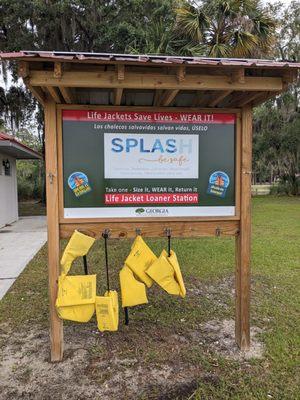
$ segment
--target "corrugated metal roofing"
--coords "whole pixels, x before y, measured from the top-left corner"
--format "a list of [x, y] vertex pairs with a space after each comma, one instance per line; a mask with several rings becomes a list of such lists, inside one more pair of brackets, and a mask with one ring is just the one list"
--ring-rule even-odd
[[198, 57], [184, 57], [174, 56], [152, 55], [141, 55], [125, 54], [103, 53], [71, 52], [43, 51], [25, 51], [7, 53], [0, 53], [1, 60], [9, 60], [29, 58], [37, 58], [42, 60], [53, 59], [56, 61], [64, 61], [81, 62], [110, 63], [119, 62], [139, 64], [162, 64], [174, 65], [182, 64], [194, 66], [222, 66], [270, 68], [300, 68], [300, 63], [298, 63], [287, 61], [278, 61], [258, 59], [220, 58]]
[[[42, 158], [42, 155], [21, 142], [14, 137], [10, 135], [3, 132], [0, 132], [0, 141], [2, 145], [1, 145], [0, 149], [4, 150], [3, 149], [5, 142], [7, 142], [8, 146], [11, 147], [17, 147], [22, 151], [17, 152], [18, 154], [16, 154], [17, 158], [25, 158], [35, 159]], [[23, 157], [20, 154], [23, 153]]]

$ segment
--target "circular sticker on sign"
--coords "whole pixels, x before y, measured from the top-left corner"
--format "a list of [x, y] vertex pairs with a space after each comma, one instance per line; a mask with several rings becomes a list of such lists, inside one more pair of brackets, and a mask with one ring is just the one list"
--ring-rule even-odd
[[91, 191], [91, 187], [90, 187], [87, 175], [82, 172], [74, 172], [69, 176], [68, 181], [68, 185], [75, 195], [77, 197], [79, 197]]
[[229, 177], [225, 172], [221, 171], [215, 171], [210, 175], [209, 179], [209, 183], [207, 192], [208, 194], [217, 196], [223, 198], [225, 197], [227, 189], [230, 183], [230, 181]]

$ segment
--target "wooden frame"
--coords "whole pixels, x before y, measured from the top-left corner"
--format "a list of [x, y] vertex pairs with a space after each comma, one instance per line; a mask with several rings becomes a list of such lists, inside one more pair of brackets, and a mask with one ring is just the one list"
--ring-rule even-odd
[[58, 168], [57, 145], [56, 103], [51, 99], [47, 99], [44, 106], [45, 118], [45, 142], [46, 164], [46, 184], [47, 206], [48, 247], [48, 262], [49, 284], [50, 321], [51, 361], [61, 361], [63, 354], [63, 325], [62, 321], [58, 316], [56, 312], [55, 303], [57, 295], [57, 282], [60, 271], [59, 261], [60, 259], [60, 245], [59, 222], [58, 187]]
[[[173, 236], [181, 237], [226, 236], [235, 237], [235, 301], [236, 305], [235, 320], [235, 335], [238, 346], [244, 351], [250, 347], [250, 277], [251, 225], [251, 164], [252, 142], [252, 107], [284, 91], [289, 83], [296, 79], [297, 68], [290, 70], [283, 64], [277, 68], [273, 64], [258, 66], [256, 62], [238, 65], [236, 59], [231, 66], [227, 59], [226, 65], [213, 65], [203, 60], [199, 63], [183, 65], [167, 62], [145, 63], [138, 60], [105, 60], [87, 59], [83, 62], [72, 57], [59, 59], [44, 55], [16, 58], [19, 62], [19, 72], [28, 88], [44, 107], [45, 113], [46, 180], [47, 198], [49, 290], [50, 314], [51, 361], [59, 361], [63, 357], [63, 325], [56, 312], [55, 306], [60, 253], [59, 238], [69, 238], [75, 228], [95, 237], [100, 237], [105, 228], [109, 228], [112, 238], [134, 238], [138, 227], [144, 236], [165, 236], [165, 228], [171, 228]], [[138, 111], [175, 111], [213, 113], [236, 113], [235, 162], [235, 215], [223, 217], [205, 217], [141, 218], [111, 219], [113, 218], [75, 219], [64, 218], [63, 207], [62, 130], [62, 109], [115, 110], [132, 110], [132, 107], [120, 106], [126, 99], [126, 93], [130, 91], [153, 91], [152, 107], [134, 107]], [[109, 101], [115, 106], [101, 105], [80, 105], [81, 88], [88, 90], [92, 88], [106, 89], [109, 98], [111, 91], [114, 95]], [[183, 91], [191, 91], [195, 97], [190, 104], [196, 106], [187, 108], [169, 107], [179, 99], [177, 94]], [[48, 65], [42, 65], [41, 59]]]
[[[100, 237], [104, 229], [109, 227], [112, 237], [125, 238], [134, 237], [137, 224], [144, 236], [163, 236], [165, 227], [171, 228], [173, 236], [184, 237], [191, 237], [214, 236], [219, 235], [236, 237], [236, 341], [239, 347], [244, 350], [248, 349], [250, 345], [250, 329], [249, 318], [250, 296], [250, 223], [251, 177], [251, 140], [252, 124], [250, 107], [245, 107], [241, 110], [233, 109], [212, 110], [202, 109], [197, 111], [214, 113], [236, 113], [236, 169], [235, 173], [236, 185], [236, 207], [238, 211], [234, 217], [189, 218], [184, 220], [177, 218], [159, 219], [151, 222], [135, 218], [131, 221], [123, 222], [99, 219], [90, 221], [66, 220], [62, 217], [62, 135], [62, 122], [61, 115], [63, 109], [89, 109], [94, 110], [106, 108], [111, 110], [116, 108], [114, 107], [67, 105], [56, 105], [52, 99], [45, 101], [46, 143], [47, 204], [48, 226], [49, 272], [50, 317], [51, 361], [58, 361], [62, 359], [63, 353], [63, 322], [58, 318], [55, 308], [55, 303], [57, 292], [57, 281], [59, 274], [59, 238], [68, 238], [76, 228], [96, 237]], [[156, 108], [157, 111], [166, 109]], [[142, 106], [139, 110], [145, 110]], [[181, 112], [187, 109], [180, 109]]]
[[[296, 80], [300, 64], [268, 61], [227, 59], [223, 60], [210, 60], [206, 58], [191, 58], [131, 55], [71, 53], [58, 55], [52, 52], [19, 52], [1, 54], [1, 59], [18, 60], [19, 74], [27, 87], [44, 108], [45, 116], [46, 185], [47, 199], [48, 247], [51, 361], [60, 361], [63, 356], [63, 324], [57, 315], [55, 305], [57, 294], [57, 281], [59, 274], [60, 238], [69, 238], [74, 229], [78, 228], [95, 237], [99, 237], [105, 228], [110, 228], [111, 236], [117, 238], [134, 237], [138, 227], [144, 236], [163, 236], [165, 228], [172, 228], [172, 235], [180, 237], [225, 236], [235, 237], [235, 336], [237, 345], [244, 351], [250, 347], [250, 264], [251, 242], [251, 166], [252, 144], [252, 107], [256, 106], [286, 90], [289, 84]], [[127, 101], [126, 96], [129, 91], [134, 93], [149, 92], [153, 95], [152, 106], [144, 107], [134, 107], [135, 110], [180, 111], [214, 113], [234, 113], [238, 116], [236, 120], [235, 199], [236, 215], [231, 217], [154, 218], [150, 220], [145, 218], [109, 219], [65, 219], [63, 215], [62, 178], [62, 127], [61, 114], [63, 109], [116, 109], [129, 110], [133, 108], [120, 106]], [[94, 88], [104, 90], [107, 95], [107, 102], [115, 106], [79, 105], [85, 101], [82, 93]], [[193, 94], [188, 108], [168, 107], [175, 104], [184, 90]], [[149, 99], [142, 104], [148, 104]]]
[[[145, 221], [144, 219], [135, 218], [131, 221], [104, 219], [86, 220], [70, 220], [63, 218], [62, 173], [62, 109], [106, 109], [113, 110], [117, 107], [66, 105], [59, 105], [55, 107], [53, 100], [45, 102], [47, 171], [48, 224], [49, 268], [51, 347], [51, 361], [57, 361], [62, 359], [63, 347], [62, 321], [58, 319], [55, 308], [55, 302], [57, 290], [57, 281], [59, 274], [59, 244], [58, 237], [68, 238], [76, 228], [96, 237], [100, 237], [104, 229], [109, 227], [112, 237], [125, 238], [134, 237], [137, 224], [144, 236], [163, 236], [165, 227], [171, 228], [173, 236], [184, 237], [195, 237], [223, 235], [224, 236], [236, 236], [236, 341], [241, 349], [247, 349], [250, 345], [249, 316], [249, 295], [250, 241], [250, 223], [249, 208], [251, 192], [251, 175], [249, 174], [251, 165], [251, 109], [245, 107], [242, 111], [235, 109], [197, 109], [198, 112], [223, 113], [235, 113], [237, 117], [236, 122], [236, 168], [235, 173], [236, 205], [236, 215], [231, 217], [165, 218]], [[156, 111], [169, 110], [165, 108], [155, 108]], [[56, 124], [52, 124], [54, 114]], [[137, 110], [146, 110], [143, 106]], [[187, 111], [187, 109], [180, 109], [177, 111]], [[123, 107], [116, 108], [127, 109]]]
[[[144, 236], [163, 236], [165, 227], [171, 228], [173, 236], [184, 237], [191, 237], [214, 236], [219, 235], [236, 237], [236, 340], [239, 347], [244, 350], [248, 349], [250, 345], [249, 310], [250, 300], [250, 220], [251, 178], [251, 108], [246, 106], [242, 109], [209, 109], [177, 108], [178, 111], [193, 111], [209, 113], [235, 113], [237, 117], [236, 122], [236, 163], [235, 178], [236, 200], [236, 215], [232, 217], [164, 218], [156, 218], [151, 221], [139, 218], [133, 218], [125, 220], [97, 219], [89, 220], [67, 219], [63, 218], [62, 175], [62, 109], [89, 109], [93, 110], [102, 109], [113, 110], [117, 108], [122, 110], [131, 109], [130, 107], [115, 107], [71, 105], [56, 105], [54, 101], [50, 96], [45, 102], [46, 146], [47, 202], [48, 228], [49, 270], [50, 315], [51, 361], [57, 361], [62, 359], [63, 351], [63, 336], [62, 321], [56, 316], [55, 303], [57, 292], [57, 281], [59, 274], [59, 238], [68, 238], [76, 228], [96, 237], [100, 237], [105, 228], [109, 228], [112, 236], [120, 238], [136, 236], [135, 230], [138, 226]], [[168, 111], [168, 108], [152, 108], [156, 111]], [[145, 110], [145, 107], [137, 107], [136, 110]]]
[[101, 88], [114, 89], [118, 88], [147, 89], [184, 90], [214, 90], [218, 91], [222, 90], [226, 91], [230, 90], [261, 91], [281, 91], [283, 87], [282, 77], [258, 77], [246, 76], [243, 81], [233, 81], [228, 75], [200, 75], [186, 74], [184, 79], [179, 81], [176, 74], [171, 75], [158, 73], [147, 74], [135, 72], [126, 72], [123, 79], [119, 79], [115, 71], [99, 71], [93, 72], [87, 71], [83, 73], [78, 71], [65, 71], [60, 78], [55, 77], [52, 71], [41, 71], [31, 70], [29, 82], [31, 86], [45, 86], [49, 87], [54, 86], [68, 87]]

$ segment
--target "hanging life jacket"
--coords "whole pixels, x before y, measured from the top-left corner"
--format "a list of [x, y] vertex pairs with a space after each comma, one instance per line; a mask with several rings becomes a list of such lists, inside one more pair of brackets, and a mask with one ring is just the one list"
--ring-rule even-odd
[[118, 331], [119, 317], [118, 295], [115, 290], [110, 290], [105, 292], [104, 296], [96, 296], [96, 301], [95, 299], [97, 322], [98, 328], [101, 332], [106, 331]]
[[58, 280], [58, 293], [56, 301], [56, 307], [58, 315], [61, 319], [71, 320], [78, 322], [88, 322], [94, 314], [95, 310], [96, 284], [96, 275], [81, 275], [69, 276], [67, 275], [73, 262], [77, 257], [86, 255], [94, 242], [96, 240], [75, 230], [64, 252], [61, 260], [62, 272]]
[[156, 256], [149, 247], [144, 241], [140, 235], [135, 238], [130, 253], [125, 261], [125, 263], [141, 281], [145, 283], [148, 288], [152, 287], [153, 281], [149, 275], [145, 272], [149, 267], [157, 258]]
[[180, 289], [180, 295], [183, 299], [186, 295], [186, 290], [182, 275], [181, 271], [176, 254], [172, 249], [169, 258], [168, 256], [168, 260], [174, 269], [175, 277], [175, 278], [179, 285]]
[[137, 305], [144, 304], [148, 303], [146, 292], [146, 288], [144, 283], [138, 281], [134, 276], [133, 272], [128, 266], [124, 265], [119, 274], [121, 291], [122, 304], [122, 308], [135, 306]]
[[160, 286], [168, 293], [172, 295], [180, 295], [181, 297], [185, 297], [186, 292], [180, 269], [177, 258], [175, 253], [171, 249], [171, 254], [169, 258], [167, 252], [163, 250], [159, 258], [147, 269], [146, 273]]
[[72, 264], [75, 259], [81, 256], [85, 256], [88, 252], [95, 241], [95, 238], [91, 237], [80, 232], [75, 230], [70, 239], [65, 249], [60, 262], [61, 264], [61, 268], [62, 274], [68, 274]]

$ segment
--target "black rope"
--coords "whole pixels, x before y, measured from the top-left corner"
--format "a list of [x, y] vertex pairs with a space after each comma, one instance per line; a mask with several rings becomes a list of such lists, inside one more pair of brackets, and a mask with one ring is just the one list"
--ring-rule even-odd
[[108, 293], [110, 290], [109, 277], [108, 260], [108, 251], [107, 242], [109, 235], [109, 231], [107, 230], [105, 230], [102, 235], [103, 239], [104, 237], [105, 251], [105, 262], [106, 272], [107, 288]]
[[88, 275], [88, 268], [87, 261], [87, 257], [85, 254], [83, 257], [83, 262], [85, 275]]
[[171, 255], [171, 230], [172, 229], [168, 228], [166, 230], [168, 241], [168, 257], [172, 256]]

